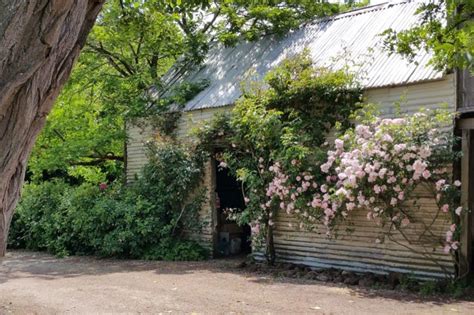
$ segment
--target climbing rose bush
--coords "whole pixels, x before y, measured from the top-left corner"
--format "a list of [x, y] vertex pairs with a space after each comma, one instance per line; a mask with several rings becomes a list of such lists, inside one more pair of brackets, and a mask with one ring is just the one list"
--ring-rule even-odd
[[[452, 149], [455, 139], [447, 126], [452, 123], [453, 116], [447, 110], [423, 110], [414, 115], [391, 119], [379, 119], [369, 111], [361, 112], [365, 116], [361, 123], [346, 132], [335, 140], [333, 149], [327, 151], [326, 161], [319, 165], [319, 176], [311, 169], [296, 173], [282, 167], [278, 161], [268, 169], [275, 174], [267, 189], [267, 196], [282, 209], [301, 218], [302, 225], [312, 226], [321, 221], [328, 229], [328, 235], [338, 222], [348, 218], [355, 209], [363, 209], [368, 219], [382, 226], [391, 225], [389, 230], [396, 229], [408, 240], [403, 230], [415, 222], [424, 225], [424, 233], [431, 236], [434, 243], [443, 244], [445, 252], [453, 252], [459, 248], [459, 217], [464, 210], [459, 206], [461, 181], [451, 179], [451, 165], [458, 156]], [[431, 229], [435, 221], [427, 223], [416, 218], [421, 207], [417, 204], [415, 190], [422, 187], [431, 193], [438, 209], [435, 219], [443, 215], [451, 224], [444, 240], [440, 239]], [[302, 162], [294, 159], [291, 164], [296, 167]]]
[[222, 168], [227, 167], [232, 175], [236, 176], [242, 183], [242, 190], [246, 203], [245, 208], [228, 214], [240, 224], [249, 224], [253, 232], [252, 245], [265, 251], [268, 262], [272, 264], [275, 260], [276, 254], [273, 239], [274, 216], [278, 210], [266, 194], [267, 187], [275, 175], [268, 167], [279, 161], [288, 170], [292, 160], [300, 160], [299, 164], [294, 166], [302, 170], [307, 166], [313, 165], [312, 160], [319, 160], [319, 153], [325, 153], [319, 147], [324, 143], [326, 134], [338, 124], [342, 128], [348, 128], [352, 125], [349, 118], [355, 109], [360, 108], [363, 94], [354, 74], [345, 69], [337, 70], [326, 69], [314, 65], [308, 52], [304, 53], [282, 61], [280, 65], [268, 73], [263, 81], [250, 80], [242, 83], [243, 95], [237, 100], [232, 112], [225, 116], [217, 116], [209, 123], [204, 125], [197, 133], [198, 142], [196, 148], [212, 153]]

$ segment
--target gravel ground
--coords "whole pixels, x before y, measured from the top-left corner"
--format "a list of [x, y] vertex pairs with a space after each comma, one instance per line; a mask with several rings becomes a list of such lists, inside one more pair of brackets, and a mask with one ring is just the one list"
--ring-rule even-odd
[[474, 301], [454, 301], [444, 298], [423, 299], [413, 295], [381, 290], [371, 290], [299, 280], [279, 279], [240, 271], [235, 268], [239, 260], [217, 260], [202, 262], [152, 262], [125, 260], [108, 260], [85, 257], [74, 257], [59, 259], [46, 254], [21, 251], [10, 251], [6, 258], [0, 261], [0, 314], [47, 314], [70, 313], [80, 314], [103, 313], [146, 313], [179, 314], [183, 313], [206, 314], [252, 314], [256, 313], [289, 314], [474, 314]]

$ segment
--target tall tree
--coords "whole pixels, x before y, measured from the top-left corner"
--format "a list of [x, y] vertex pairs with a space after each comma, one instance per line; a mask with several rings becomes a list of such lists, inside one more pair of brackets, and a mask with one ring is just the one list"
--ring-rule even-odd
[[281, 35], [316, 16], [329, 15], [345, 8], [336, 5], [313, 0], [272, 1], [262, 0], [255, 1], [203, 0], [180, 1], [168, 0], [110, 0], [105, 4], [66, 86], [63, 90], [34, 149], [28, 165], [29, 174], [39, 180], [48, 179], [51, 175], [58, 176], [70, 175], [95, 181], [114, 178], [119, 174], [123, 164], [123, 145], [119, 144], [125, 140], [124, 119], [136, 116], [160, 115], [160, 106], [150, 107], [148, 88], [152, 85], [160, 90], [162, 76], [178, 58], [183, 72], [202, 61], [211, 43], [218, 41], [230, 46], [240, 39], [254, 40], [265, 34]]
[[38, 0], [34, 1], [12, 0], [0, 0], [0, 81], [0, 257], [4, 256], [9, 226], [24, 178], [26, 163], [38, 134], [44, 126], [46, 117], [66, 80], [85, 41], [105, 0]]
[[144, 116], [148, 102], [146, 90], [151, 86], [159, 86], [161, 77], [183, 51], [182, 35], [177, 25], [156, 6], [150, 7], [148, 2], [110, 0], [104, 4], [97, 22], [91, 32], [70, 77], [47, 120], [46, 124], [37, 141], [28, 164], [28, 178], [37, 181], [47, 180], [53, 177], [72, 176], [80, 181], [84, 180], [94, 182], [115, 179], [121, 175], [123, 168], [123, 151], [125, 138], [124, 121], [131, 116]]

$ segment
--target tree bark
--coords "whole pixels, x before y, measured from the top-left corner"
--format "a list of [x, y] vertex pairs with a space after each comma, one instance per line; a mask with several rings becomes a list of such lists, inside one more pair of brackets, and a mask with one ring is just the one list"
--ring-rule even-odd
[[0, 257], [5, 255], [9, 227], [15, 206], [19, 198], [25, 174], [27, 160], [38, 134], [44, 126], [46, 117], [65, 82], [68, 78], [73, 65], [86, 39], [105, 0], [0, 0], [0, 201]]

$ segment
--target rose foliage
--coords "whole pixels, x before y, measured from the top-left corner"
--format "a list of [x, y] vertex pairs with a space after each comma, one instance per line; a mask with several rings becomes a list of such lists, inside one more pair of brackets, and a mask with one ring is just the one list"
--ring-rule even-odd
[[[420, 244], [422, 237], [428, 236], [430, 245], [436, 246], [443, 245], [445, 252], [455, 252], [459, 247], [459, 237], [460, 233], [459, 218], [464, 210], [460, 206], [460, 180], [452, 181], [451, 165], [460, 155], [451, 149], [456, 140], [447, 126], [452, 123], [453, 115], [446, 110], [441, 109], [433, 111], [423, 110], [415, 114], [393, 119], [382, 119], [363, 110], [364, 118], [355, 128], [349, 129], [334, 141], [334, 147], [327, 151], [326, 160], [317, 167], [319, 172], [324, 175], [324, 181], [307, 171], [299, 173], [290, 172], [280, 163], [273, 164], [269, 169], [274, 173], [274, 177], [267, 190], [267, 194], [275, 204], [288, 213], [296, 215], [309, 227], [322, 222], [327, 228], [328, 235], [342, 221], [349, 220], [356, 210], [365, 211], [367, 219], [384, 228], [381, 239], [375, 241], [380, 242], [386, 237], [395, 242], [394, 231], [401, 233], [409, 244]], [[417, 201], [421, 191], [429, 193], [436, 204], [437, 212], [429, 221], [420, 217], [421, 206]], [[440, 239], [434, 228], [435, 221], [439, 219], [450, 223], [444, 239]], [[407, 232], [414, 223], [423, 227], [418, 238], [409, 237]], [[294, 164], [298, 165], [300, 161], [295, 159]]]

